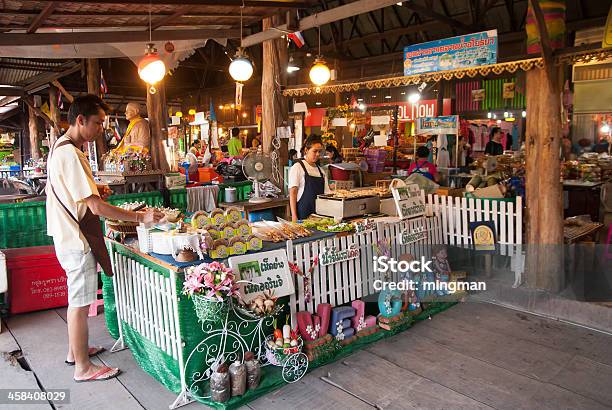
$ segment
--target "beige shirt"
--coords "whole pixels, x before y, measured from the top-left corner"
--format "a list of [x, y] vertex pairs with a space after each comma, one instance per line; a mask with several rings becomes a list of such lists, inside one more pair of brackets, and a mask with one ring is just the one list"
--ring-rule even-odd
[[139, 145], [148, 150], [151, 151], [151, 135], [148, 120], [142, 119], [135, 124], [131, 130], [129, 134], [125, 135], [125, 145]]
[[[47, 230], [48, 235], [53, 237], [55, 245], [58, 250], [79, 250], [87, 252], [90, 248], [78, 225], [66, 212], [51, 189], [50, 183], [62, 202], [74, 216], [81, 220], [86, 212], [87, 206], [84, 200], [93, 195], [99, 196], [88, 159], [84, 153], [70, 144], [54, 149], [47, 166], [48, 172], [48, 180], [46, 188], [47, 198], [46, 202]], [[63, 135], [58, 141], [59, 143], [68, 139]]]

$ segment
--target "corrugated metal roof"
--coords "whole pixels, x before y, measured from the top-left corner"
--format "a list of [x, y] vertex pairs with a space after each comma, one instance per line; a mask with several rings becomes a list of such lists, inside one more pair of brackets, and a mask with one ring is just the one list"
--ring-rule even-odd
[[0, 84], [13, 85], [24, 85], [28, 79], [36, 75], [46, 72], [58, 71], [65, 62], [64, 60], [38, 60], [14, 58], [0, 58]]

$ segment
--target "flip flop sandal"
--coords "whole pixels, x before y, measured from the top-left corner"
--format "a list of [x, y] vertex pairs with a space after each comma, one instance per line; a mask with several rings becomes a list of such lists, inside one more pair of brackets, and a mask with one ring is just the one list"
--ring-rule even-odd
[[[88, 351], [88, 356], [91, 357], [106, 351], [107, 350], [103, 347], [90, 347]], [[65, 363], [69, 366], [73, 366], [76, 364], [74, 363], [76, 362], [72, 361], [65, 360]]]
[[87, 382], [102, 381], [109, 380], [116, 377], [121, 374], [121, 370], [117, 368], [112, 368], [105, 366], [97, 372], [91, 376], [85, 379], [74, 379], [75, 382], [80, 383]]

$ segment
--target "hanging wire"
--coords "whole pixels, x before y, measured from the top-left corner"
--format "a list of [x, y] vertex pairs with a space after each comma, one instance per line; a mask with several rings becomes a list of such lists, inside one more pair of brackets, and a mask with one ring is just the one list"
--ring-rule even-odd
[[152, 41], [152, 14], [151, 16], [152, 8], [152, 3], [150, 0], [149, 5], [149, 43], [153, 42]]

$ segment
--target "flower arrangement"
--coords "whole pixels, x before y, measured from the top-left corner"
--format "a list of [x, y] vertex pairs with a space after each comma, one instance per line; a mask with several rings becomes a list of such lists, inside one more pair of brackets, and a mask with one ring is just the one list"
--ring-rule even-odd
[[183, 287], [183, 293], [191, 297], [195, 295], [203, 295], [211, 299], [215, 299], [220, 302], [224, 301], [229, 297], [240, 297], [239, 289], [232, 270], [221, 263], [216, 262], [206, 263], [201, 264], [196, 267], [188, 268], [185, 273], [185, 279]]
[[324, 145], [326, 145], [330, 144], [337, 148], [337, 142], [335, 139], [335, 134], [331, 132], [325, 132], [322, 136], [321, 138]]

